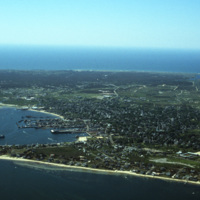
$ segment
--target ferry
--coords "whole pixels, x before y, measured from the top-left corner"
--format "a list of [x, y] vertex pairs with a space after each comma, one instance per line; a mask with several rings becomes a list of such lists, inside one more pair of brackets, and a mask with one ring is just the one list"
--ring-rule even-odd
[[69, 134], [73, 133], [73, 131], [67, 130], [51, 130], [51, 133], [54, 134], [60, 134], [64, 133]]
[[6, 137], [4, 135], [0, 135], [0, 139], [4, 139]]
[[79, 133], [83, 133], [83, 131], [76, 130], [72, 129], [60, 130], [53, 130], [52, 128], [51, 133], [54, 134], [68, 134]]

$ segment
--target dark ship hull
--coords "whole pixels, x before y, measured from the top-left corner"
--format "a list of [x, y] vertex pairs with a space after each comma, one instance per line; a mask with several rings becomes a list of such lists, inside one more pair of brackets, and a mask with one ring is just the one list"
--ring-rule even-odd
[[54, 134], [69, 134], [74, 133], [72, 131], [68, 130], [51, 130], [51, 133]]
[[4, 135], [0, 135], [0, 139], [4, 139], [6, 137]]

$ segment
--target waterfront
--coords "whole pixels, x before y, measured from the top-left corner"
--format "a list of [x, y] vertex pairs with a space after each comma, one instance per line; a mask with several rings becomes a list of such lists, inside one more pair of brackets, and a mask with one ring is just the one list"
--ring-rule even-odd
[[52, 143], [67, 142], [71, 142], [76, 140], [76, 136], [79, 135], [86, 135], [85, 133], [77, 134], [63, 134], [55, 135], [50, 132], [50, 129], [36, 129], [32, 128], [28, 129], [18, 129], [16, 122], [22, 119], [22, 117], [29, 116], [33, 116], [39, 119], [41, 119], [41, 117], [58, 118], [58, 117], [47, 113], [35, 112], [27, 110], [22, 111], [15, 108], [2, 107], [1, 109], [0, 107], [0, 120], [1, 124], [0, 131], [0, 135], [5, 135], [5, 138], [0, 140], [0, 145], [10, 145], [17, 144], [21, 145], [26, 144], [43, 144]]
[[75, 171], [71, 169], [66, 169], [35, 164], [30, 164], [7, 161], [0, 160], [0, 173], [1, 175], [0, 186], [2, 190], [1, 195], [4, 200], [25, 198], [34, 199], [40, 197], [40, 199], [49, 199], [47, 200], [56, 199], [85, 199], [89, 200], [107, 199], [143, 199], [141, 200], [150, 199], [168, 199], [195, 200], [200, 198], [199, 186], [153, 179], [133, 177], [126, 175], [116, 175], [91, 173], [80, 171]]
[[[80, 169], [76, 170], [71, 168], [65, 169], [58, 167], [32, 163], [28, 165], [26, 162], [22, 162], [14, 161], [16, 162], [0, 160], [0, 174], [2, 178], [0, 182], [0, 185], [4, 192], [2, 197], [5, 199], [14, 199], [25, 198], [29, 196], [33, 199], [37, 198], [39, 196], [43, 199], [104, 199], [152, 199], [178, 199], [199, 199], [200, 196], [199, 191], [199, 186], [167, 181], [130, 176], [128, 174], [120, 175], [111, 175], [111, 173], [107, 173], [100, 174], [97, 172], [87, 172]], [[55, 116], [37, 112], [18, 110], [14, 108], [1, 108], [2, 131], [11, 131], [4, 134], [8, 140], [10, 135], [10, 140], [6, 142], [11, 142], [14, 144], [23, 144], [27, 143], [32, 144], [32, 139], [36, 138], [38, 143], [42, 143], [44, 138], [45, 143], [52, 143], [49, 139], [48, 134], [52, 135], [48, 129], [18, 129], [15, 122], [21, 119], [22, 116], [31, 115], [35, 117], [50, 117], [55, 118]], [[26, 131], [29, 133], [25, 138], [22, 131]], [[61, 135], [60, 141], [64, 141], [63, 136]], [[8, 191], [14, 191], [10, 194]], [[71, 135], [64, 135], [66, 136], [73, 136]], [[77, 138], [71, 138], [75, 140]]]

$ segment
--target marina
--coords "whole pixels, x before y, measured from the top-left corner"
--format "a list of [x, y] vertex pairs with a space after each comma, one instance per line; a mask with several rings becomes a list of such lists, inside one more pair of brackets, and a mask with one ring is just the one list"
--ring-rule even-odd
[[24, 117], [23, 115], [22, 117], [16, 124], [18, 128], [26, 128], [45, 129], [49, 128], [60, 129], [70, 129], [71, 132], [73, 128], [75, 130], [78, 132], [81, 132], [86, 131], [86, 123], [82, 120], [66, 120], [57, 118], [41, 117], [40, 118], [33, 116], [27, 115]]
[[[199, 190], [199, 186], [185, 184], [145, 178], [133, 177], [126, 175], [103, 173], [89, 172], [78, 169], [66, 169], [59, 167], [33, 163], [29, 164], [24, 162], [0, 160], [0, 171], [2, 171], [0, 184], [2, 189], [2, 199], [18, 199], [32, 196], [28, 199], [34, 199], [41, 195], [43, 199], [53, 200], [57, 198], [62, 199], [69, 197], [72, 199], [79, 199], [79, 197], [83, 197], [88, 200], [93, 199], [128, 199], [132, 198], [141, 199], [161, 199], [177, 199], [177, 195], [181, 200], [193, 200], [198, 199], [200, 195]], [[53, 129], [49, 128], [41, 128], [37, 129], [33, 128], [18, 128], [16, 125], [16, 120], [21, 124], [26, 120], [35, 119], [39, 120], [44, 119], [40, 122], [52, 122], [54, 125], [56, 121], [60, 122], [53, 116], [41, 113], [34, 112], [34, 116], [31, 111], [22, 111], [11, 108], [1, 108], [1, 119], [2, 126], [0, 131], [7, 136], [2, 140], [0, 140], [1, 151], [7, 148], [13, 144], [16, 149], [24, 148], [37, 150], [35, 149], [46, 146], [53, 148], [57, 146], [62, 146], [62, 141], [76, 141], [77, 137], [85, 135], [85, 133], [75, 134], [53, 134], [49, 131]], [[25, 158], [29, 159], [31, 155], [30, 151], [25, 155], [15, 155], [20, 158], [26, 156]], [[19, 180], [16, 184], [9, 184], [14, 180]], [[31, 193], [33, 189], [38, 191], [36, 194]], [[31, 180], [31, 184], [25, 184], [27, 180]], [[7, 188], [13, 191], [12, 193], [7, 192]], [[110, 190], [117, 190], [113, 193], [110, 193]], [[39, 159], [43, 159], [40, 154]], [[32, 116], [31, 118], [25, 117], [27, 116]], [[55, 187], [55, 182], [57, 183], [56, 188]], [[40, 183], [38, 186], [38, 180]], [[72, 126], [72, 121], [70, 125]]]
[[0, 49], [0, 185], [2, 200], [103, 200], [200, 200], [200, 39], [199, 12], [200, 4], [199, 0], [187, 1], [130, 1], [94, 1], [37, 0], [33, 1], [0, 1], [0, 22], [1, 26]]
[[[20, 110], [16, 108], [0, 107], [0, 121], [1, 123], [0, 132], [4, 137], [0, 138], [0, 146], [11, 145], [23, 145], [52, 144], [64, 142], [72, 142], [76, 141], [78, 136], [87, 136], [86, 130], [83, 126], [83, 121], [81, 127], [77, 127], [76, 123], [72, 121], [68, 122], [63, 122], [63, 120], [53, 115], [45, 113], [38, 112], [27, 110]], [[56, 130], [69, 129], [73, 129], [78, 128], [79, 132], [74, 132], [74, 134], [52, 134], [51, 131], [52, 129]], [[61, 128], [61, 123], [63, 124], [63, 128]]]

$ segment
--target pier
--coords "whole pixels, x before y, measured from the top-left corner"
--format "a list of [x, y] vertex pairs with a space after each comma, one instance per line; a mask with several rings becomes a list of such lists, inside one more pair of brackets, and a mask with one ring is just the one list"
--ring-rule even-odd
[[75, 133], [79, 133], [86, 132], [88, 128], [84, 121], [79, 119], [80, 120], [66, 120], [55, 118], [38, 118], [30, 116], [25, 116], [27, 117], [22, 117], [22, 119], [17, 122], [16, 123], [17, 127], [21, 129], [33, 128], [36, 129], [44, 129], [63, 130], [70, 130], [70, 132]]

